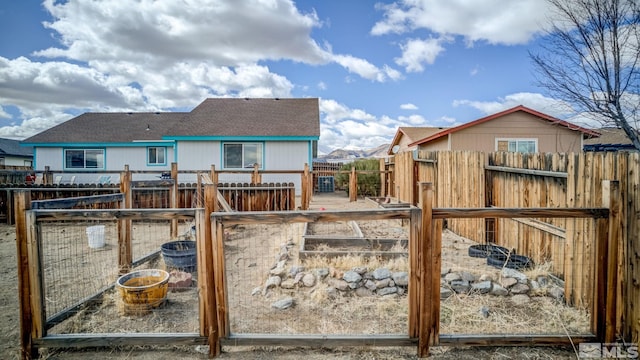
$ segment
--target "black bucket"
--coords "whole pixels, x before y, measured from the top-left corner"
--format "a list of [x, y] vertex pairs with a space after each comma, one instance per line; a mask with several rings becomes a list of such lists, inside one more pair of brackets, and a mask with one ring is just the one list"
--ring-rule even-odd
[[166, 267], [176, 269], [183, 271], [192, 272], [196, 271], [197, 264], [196, 255], [196, 241], [188, 241], [182, 240], [180, 241], [175, 241], [166, 243], [161, 246], [161, 251]]

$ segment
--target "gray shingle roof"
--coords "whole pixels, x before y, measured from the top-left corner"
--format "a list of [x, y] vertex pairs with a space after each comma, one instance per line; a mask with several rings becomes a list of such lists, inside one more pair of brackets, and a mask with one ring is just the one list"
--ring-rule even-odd
[[6, 155], [17, 156], [29, 157], [33, 156], [33, 147], [20, 146], [21, 141], [10, 139], [0, 138], [0, 154]]
[[107, 143], [130, 142], [137, 140], [161, 140], [166, 131], [185, 117], [187, 113], [174, 112], [170, 113], [154, 113], [87, 113], [80, 115], [45, 131], [24, 140], [28, 143]]
[[270, 98], [251, 98], [247, 99], [237, 98], [211, 98], [206, 100], [191, 111], [184, 121], [170, 129], [168, 136], [200, 136], [204, 135], [217, 136], [320, 136], [318, 98], [290, 98], [286, 99]]
[[180, 136], [306, 136], [320, 136], [318, 98], [290, 99], [272, 99], [212, 98], [207, 99], [190, 112], [130, 113], [85, 113], [29, 138], [24, 142], [37, 144], [48, 143], [124, 143], [139, 140], [151, 141]]

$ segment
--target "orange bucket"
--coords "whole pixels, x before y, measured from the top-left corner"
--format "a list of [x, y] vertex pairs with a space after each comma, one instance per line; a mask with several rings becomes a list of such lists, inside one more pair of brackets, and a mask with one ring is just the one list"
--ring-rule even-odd
[[128, 273], [118, 278], [116, 285], [121, 295], [126, 313], [145, 313], [160, 306], [165, 302], [168, 288], [169, 277], [169, 273], [163, 270], [151, 269], [146, 269]]

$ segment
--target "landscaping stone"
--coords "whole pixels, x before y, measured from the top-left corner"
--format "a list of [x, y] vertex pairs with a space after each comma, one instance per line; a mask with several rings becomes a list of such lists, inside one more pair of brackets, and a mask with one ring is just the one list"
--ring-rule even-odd
[[282, 276], [286, 273], [286, 269], [283, 267], [277, 267], [271, 270], [270, 271], [270, 275], [275, 276], [281, 277]]
[[453, 290], [447, 287], [441, 287], [440, 290], [440, 296], [441, 300], [447, 299], [448, 298], [454, 294]]
[[392, 274], [389, 269], [383, 268], [378, 268], [372, 272], [374, 279], [379, 280], [389, 278], [393, 275]]
[[316, 278], [313, 274], [309, 273], [305, 273], [302, 279], [302, 281], [303, 285], [307, 287], [311, 287], [315, 286], [316, 282]]
[[388, 287], [391, 281], [391, 279], [390, 278], [386, 278], [375, 282], [376, 286], [376, 288], [380, 289], [381, 288]]
[[471, 287], [468, 281], [462, 280], [455, 280], [450, 283], [451, 289], [457, 293], [468, 293]]
[[441, 277], [442, 277], [446, 275], [450, 272], [450, 268], [441, 268]]
[[537, 277], [537, 281], [541, 287], [546, 287], [549, 283], [549, 279], [547, 276], [541, 275]]
[[484, 306], [482, 306], [479, 311], [481, 316], [485, 318], [488, 318], [490, 314], [490, 311], [488, 307]]
[[500, 285], [496, 283], [494, 283], [490, 292], [488, 292], [492, 295], [497, 296], [505, 296], [509, 295], [509, 291]]
[[387, 287], [376, 290], [376, 293], [381, 296], [398, 293], [397, 292], [397, 287]]
[[362, 276], [358, 273], [354, 271], [349, 271], [345, 272], [342, 278], [347, 282], [350, 283], [356, 283], [362, 280]]
[[319, 268], [321, 269], [316, 269], [316, 275], [320, 278], [324, 278], [329, 275], [329, 269], [327, 268]]
[[331, 277], [332, 278], [328, 278], [328, 281], [329, 285], [341, 291], [346, 291], [349, 287], [348, 283], [345, 281], [340, 279], [336, 279]]
[[461, 272], [460, 275], [462, 280], [469, 281], [467, 282], [471, 283], [477, 280], [474, 274], [467, 272]]
[[355, 290], [355, 295], [359, 297], [369, 297], [374, 295], [373, 291], [370, 290], [364, 287], [360, 287]]
[[508, 289], [518, 283], [518, 280], [515, 278], [510, 277], [506, 277], [501, 280], [501, 286]]
[[490, 292], [492, 288], [492, 282], [490, 281], [483, 281], [481, 282], [473, 283], [471, 289], [475, 292], [477, 292], [481, 294], [485, 294]]
[[365, 267], [356, 267], [351, 270], [353, 271], [361, 275], [361, 276], [365, 274], [367, 272], [367, 268]]
[[445, 275], [444, 280], [450, 283], [454, 281], [457, 281], [462, 279], [460, 274], [456, 273], [449, 273]]
[[280, 287], [286, 289], [291, 289], [295, 288], [296, 282], [294, 279], [289, 278], [281, 282]]
[[289, 271], [289, 275], [292, 277], [294, 277], [298, 274], [304, 271], [306, 271], [305, 270], [304, 266], [292, 266]]
[[525, 294], [529, 292], [530, 291], [530, 287], [528, 285], [520, 283], [516, 284], [509, 289], [512, 294]]
[[504, 277], [508, 277], [517, 279], [520, 282], [525, 282], [528, 280], [527, 276], [523, 273], [514, 269], [508, 268], [503, 268], [501, 271], [501, 275]]
[[376, 290], [377, 288], [376, 283], [370, 280], [366, 280], [364, 284], [364, 287], [372, 291]]
[[270, 276], [267, 280], [265, 284], [265, 290], [270, 288], [279, 286], [281, 283], [281, 278], [278, 276]]
[[486, 273], [480, 276], [478, 280], [481, 281], [492, 281], [494, 280], [492, 276], [490, 274], [486, 274]]
[[392, 277], [395, 284], [395, 285], [400, 286], [408, 286], [409, 281], [409, 277], [408, 272], [395, 272], [397, 273], [393, 273]]
[[279, 310], [284, 310], [290, 308], [294, 303], [294, 299], [290, 297], [289, 297], [277, 301], [271, 304], [271, 307], [275, 308]]
[[263, 287], [259, 286], [257, 287], [256, 287], [252, 290], [251, 295], [254, 296], [260, 294], [262, 292], [262, 288]]

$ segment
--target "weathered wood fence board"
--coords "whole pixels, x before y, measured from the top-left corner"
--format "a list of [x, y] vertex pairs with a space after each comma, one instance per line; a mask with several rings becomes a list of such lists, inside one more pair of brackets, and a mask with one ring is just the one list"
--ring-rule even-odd
[[[416, 203], [416, 183], [423, 182], [434, 182], [434, 207], [463, 208], [485, 206], [521, 208], [532, 207], [551, 208], [598, 207], [602, 205], [603, 195], [602, 185], [604, 180], [618, 180], [621, 191], [623, 225], [621, 242], [618, 246], [618, 276], [616, 316], [617, 332], [638, 343], [640, 337], [640, 307], [627, 299], [640, 299], [640, 153], [633, 153], [525, 154], [501, 152], [485, 154], [477, 152], [419, 152], [415, 160], [413, 153], [398, 153], [386, 165], [388, 170], [393, 169], [393, 180], [396, 196], [403, 201]], [[588, 307], [594, 286], [594, 262], [597, 225], [592, 219], [539, 218], [533, 219], [487, 219], [486, 224], [466, 219], [460, 222], [447, 218], [451, 231], [482, 243], [488, 235], [498, 243], [531, 257], [538, 263], [551, 262], [552, 271], [565, 280], [566, 297], [572, 304]]]

